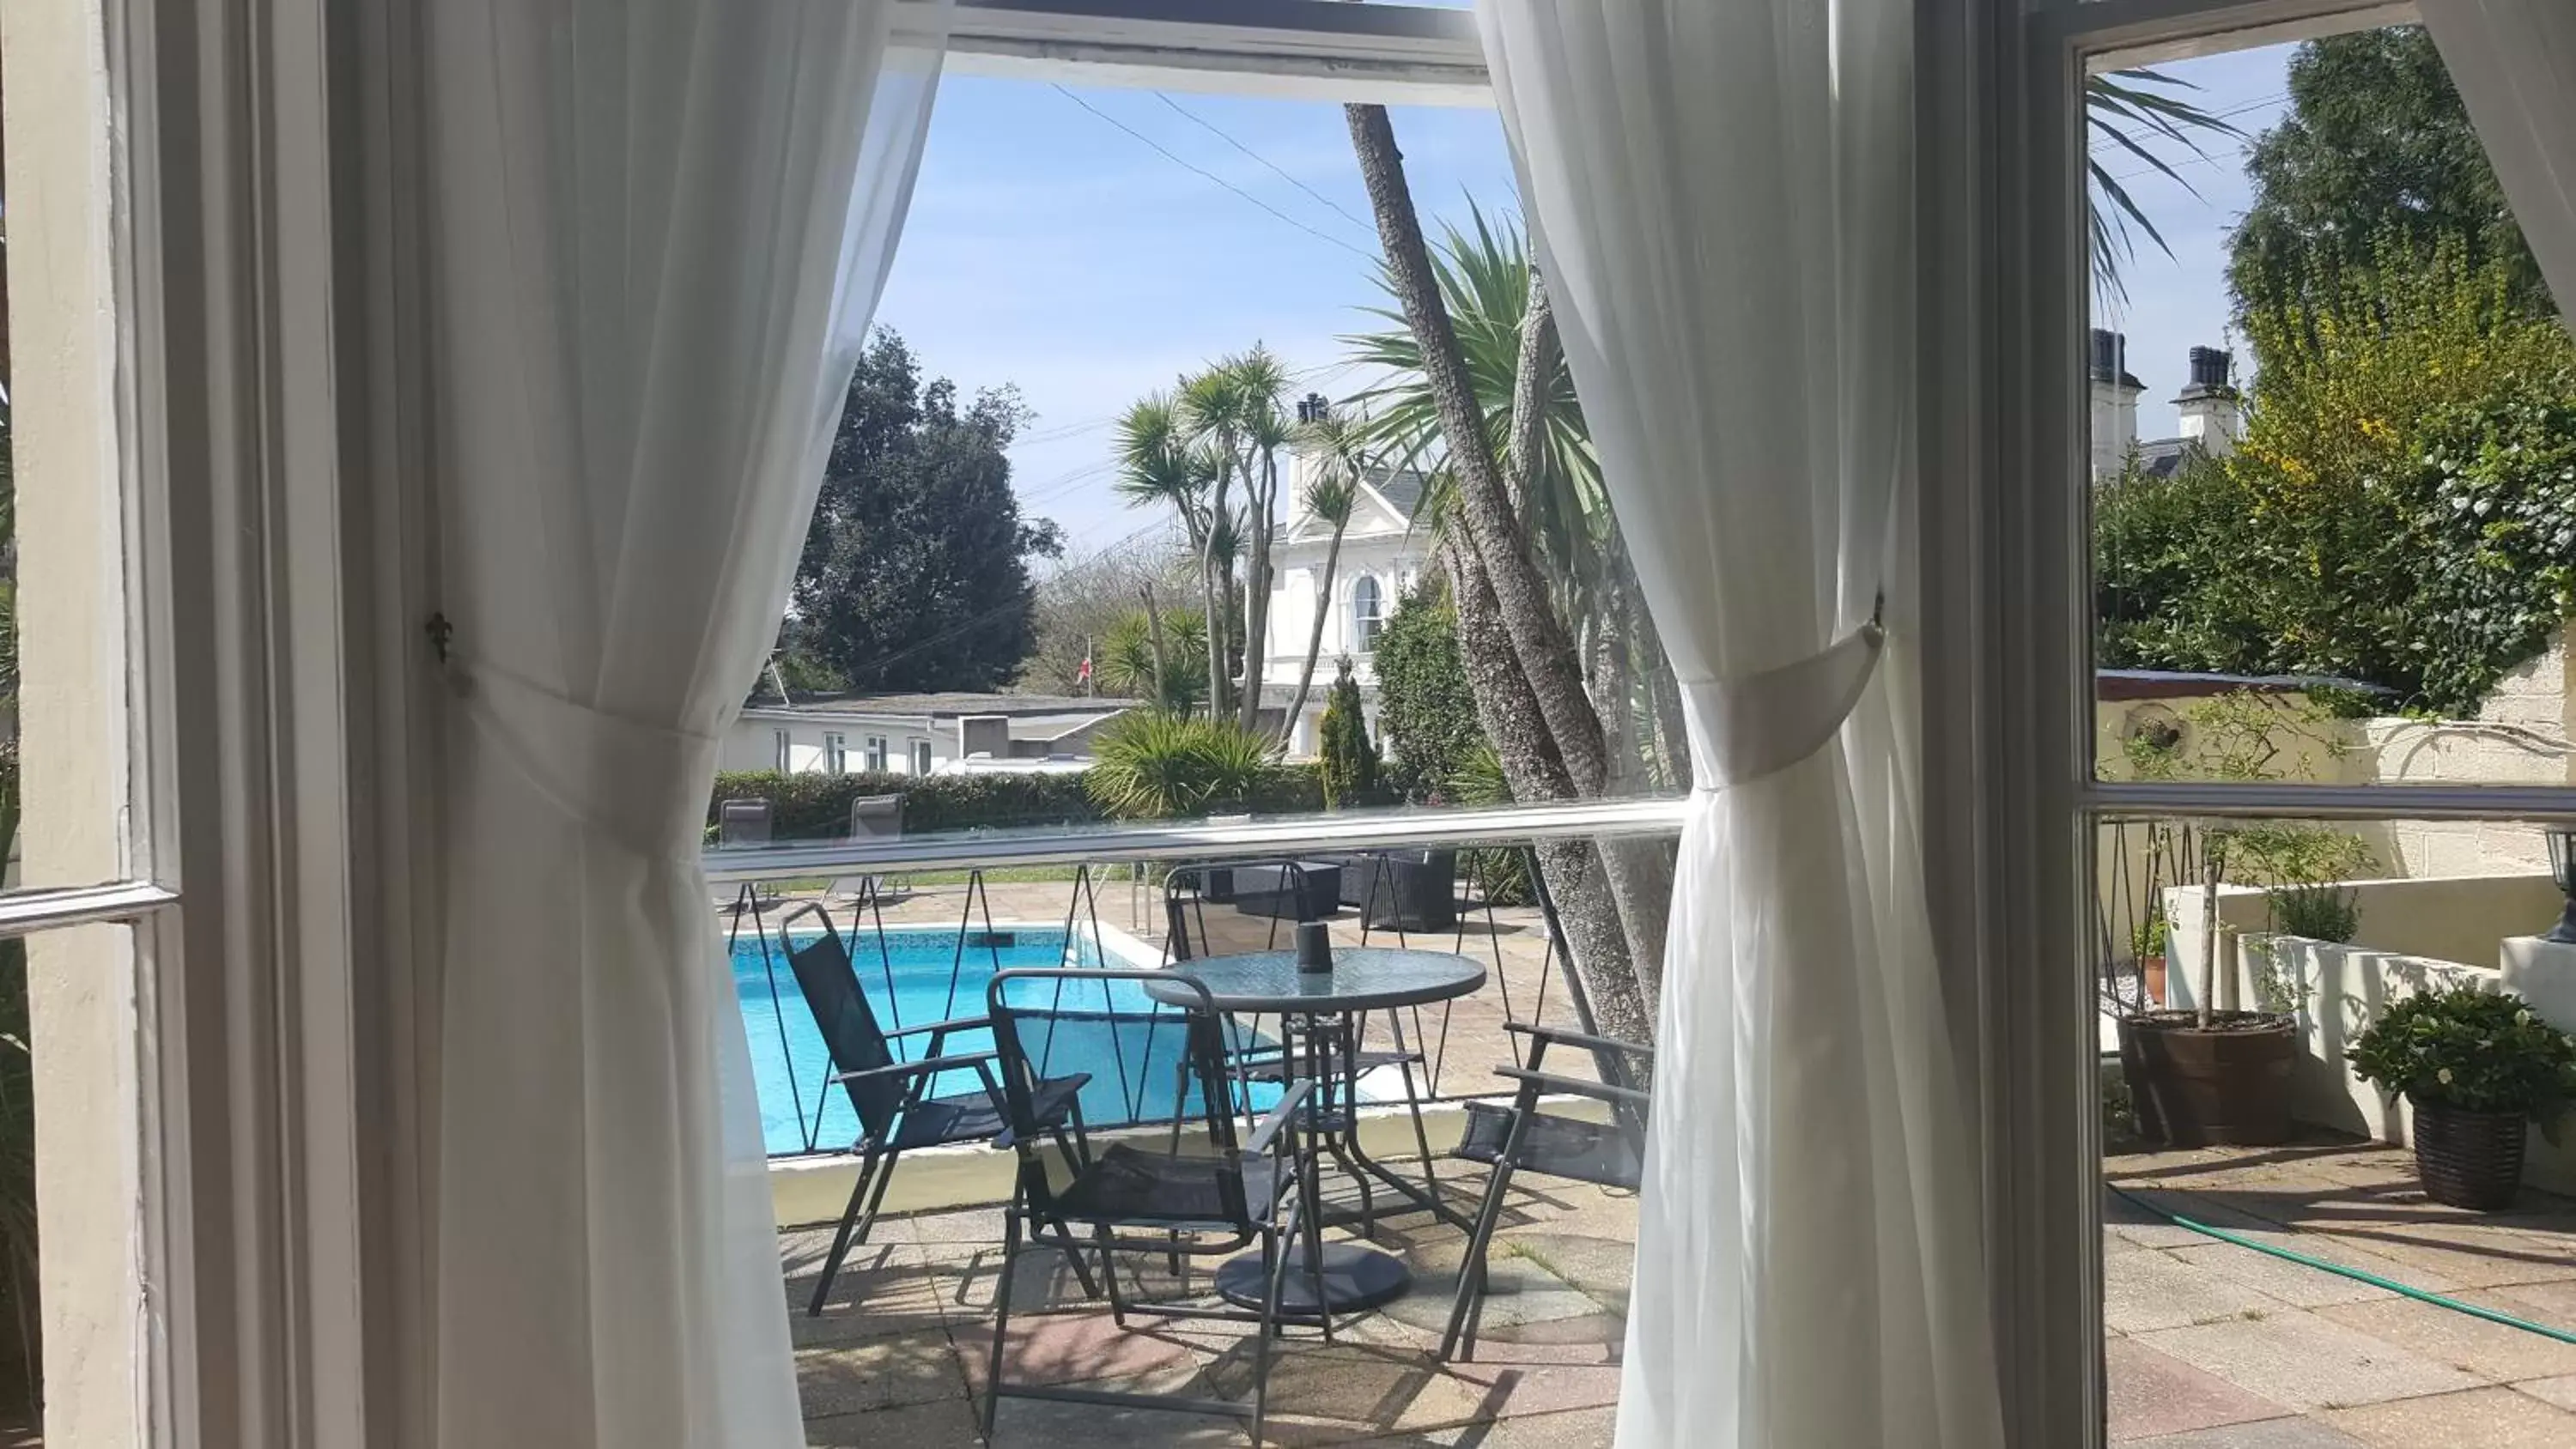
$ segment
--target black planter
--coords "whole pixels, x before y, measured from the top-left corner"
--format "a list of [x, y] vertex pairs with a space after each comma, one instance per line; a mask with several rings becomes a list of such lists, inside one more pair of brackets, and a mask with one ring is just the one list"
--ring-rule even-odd
[[2470, 1111], [2409, 1098], [2413, 1105], [2413, 1140], [2419, 1176], [2428, 1198], [2449, 1205], [2482, 1212], [2501, 1209], [2512, 1204], [2520, 1185], [2527, 1137], [2527, 1122], [2524, 1114]]
[[2144, 1099], [2138, 1116], [2143, 1127], [2150, 1109], [2160, 1121], [2163, 1139], [2176, 1148], [2222, 1145], [2278, 1145], [2291, 1135], [2290, 1085], [2297, 1049], [2294, 1019], [2259, 1013], [2218, 1013], [2211, 1030], [2201, 1031], [2192, 1012], [2154, 1012], [2128, 1022], [2140, 1071], [2131, 1078], [2134, 1099]]

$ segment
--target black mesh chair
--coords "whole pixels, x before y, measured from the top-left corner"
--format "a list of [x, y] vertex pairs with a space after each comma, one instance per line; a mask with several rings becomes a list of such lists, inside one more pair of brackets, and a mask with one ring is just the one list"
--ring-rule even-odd
[[[867, 1001], [843, 940], [822, 906], [809, 904], [787, 915], [779, 926], [782, 942], [799, 921], [811, 915], [821, 928], [814, 940], [788, 951], [792, 971], [829, 1054], [833, 1081], [843, 1088], [862, 1126], [854, 1150], [861, 1155], [860, 1171], [826, 1258], [808, 1312], [818, 1316], [849, 1250], [865, 1243], [875, 1223], [895, 1162], [902, 1153], [928, 1147], [992, 1141], [1004, 1132], [1005, 1114], [989, 1051], [950, 1053], [949, 1037], [987, 1027], [981, 1018], [956, 1019], [884, 1032]], [[1053, 1139], [1069, 1158], [1080, 1159], [1079, 1141], [1067, 1142], [1066, 1129], [1082, 1134], [1079, 1094], [1090, 1075], [1078, 1073], [1037, 1082], [1031, 1089], [1030, 1130]], [[983, 1082], [980, 1091], [926, 1098], [940, 1072], [972, 1069]], [[921, 1060], [904, 1061], [893, 1047], [898, 1038], [928, 1036]], [[1073, 1266], [1087, 1293], [1095, 1290], [1078, 1255]]]
[[[1001, 1396], [1248, 1416], [1256, 1445], [1263, 1431], [1272, 1343], [1279, 1336], [1281, 1292], [1299, 1231], [1305, 1233], [1310, 1288], [1321, 1303], [1320, 1243], [1309, 1183], [1300, 1181], [1295, 1123], [1311, 1085], [1294, 1080], [1248, 1134], [1240, 1136], [1224, 1042], [1226, 1027], [1203, 985], [1165, 971], [1083, 969], [999, 971], [987, 986], [987, 1002], [1013, 1143], [1019, 1154], [1020, 1188], [1007, 1212], [982, 1428], [989, 1437]], [[1005, 1374], [1013, 1262], [1024, 1242], [1074, 1255], [1097, 1250], [1113, 1320], [1123, 1330], [1131, 1315], [1221, 1319], [1255, 1324], [1253, 1400], [1249, 1406], [1219, 1400], [1007, 1382]], [[1035, 1145], [1046, 1093], [1035, 1064], [1045, 1056], [1041, 1043], [1063, 1032], [1125, 1032], [1141, 1043], [1175, 1036], [1195, 1102], [1175, 1102], [1175, 1116], [1195, 1116], [1205, 1135], [1205, 1150], [1152, 1150], [1123, 1141], [1079, 1162], [1069, 1185], [1049, 1190], [1046, 1161]], [[1195, 1303], [1132, 1301], [1121, 1289], [1112, 1254], [1232, 1255], [1257, 1244], [1262, 1254], [1262, 1298], [1258, 1310], [1210, 1307]], [[1121, 1003], [1113, 993], [1119, 982], [1192, 993], [1197, 1004], [1185, 1009]], [[1099, 1005], [1064, 1006], [1067, 981], [1103, 982]], [[1332, 1337], [1329, 1316], [1301, 1318]]]
[[[1445, 1362], [1458, 1356], [1463, 1338], [1472, 1357], [1472, 1323], [1484, 1294], [1487, 1255], [1508, 1187], [1516, 1173], [1528, 1172], [1632, 1190], [1639, 1187], [1649, 1095], [1631, 1084], [1637, 1075], [1630, 1067], [1651, 1064], [1650, 1048], [1559, 1028], [1506, 1023], [1507, 1030], [1531, 1039], [1526, 1067], [1498, 1067], [1498, 1074], [1520, 1083], [1511, 1106], [1471, 1101], [1457, 1156], [1491, 1165], [1488, 1186], [1462, 1261], [1456, 1296], [1438, 1356]], [[1607, 1081], [1592, 1081], [1544, 1071], [1542, 1062], [1552, 1043], [1592, 1052]], [[1539, 1110], [1542, 1094], [1580, 1096], [1606, 1105], [1605, 1121]]]

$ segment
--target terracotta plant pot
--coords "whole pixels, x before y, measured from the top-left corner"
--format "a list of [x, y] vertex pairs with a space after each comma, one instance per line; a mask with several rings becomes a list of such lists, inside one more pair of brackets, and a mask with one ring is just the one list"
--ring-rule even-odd
[[2139, 958], [2139, 965], [2144, 985], [2145, 994], [2152, 1007], [2162, 1007], [2167, 1004], [2166, 991], [2166, 958], [2162, 953]]
[[2527, 1123], [2524, 1114], [2472, 1111], [2410, 1098], [2413, 1104], [2413, 1140], [2419, 1176], [2427, 1196], [2440, 1203], [2471, 1210], [2492, 1211], [2510, 1206], [2520, 1185], [2527, 1137]]
[[2132, 1079], [2133, 1095], [2152, 1104], [2169, 1146], [2280, 1145], [2291, 1135], [2290, 1082], [2297, 1051], [2294, 1019], [2266, 1013], [2218, 1013], [2210, 1030], [2200, 1029], [2192, 1012], [2158, 1012], [2132, 1021], [2139, 1072]]

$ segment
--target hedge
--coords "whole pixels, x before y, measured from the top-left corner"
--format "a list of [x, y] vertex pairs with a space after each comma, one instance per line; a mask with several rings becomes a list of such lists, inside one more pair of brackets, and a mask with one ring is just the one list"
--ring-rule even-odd
[[[773, 805], [773, 838], [783, 840], [840, 839], [848, 834], [851, 800], [865, 795], [903, 795], [905, 834], [1086, 824], [1105, 818], [1086, 794], [1081, 773], [984, 773], [920, 776], [885, 773], [830, 774], [755, 771], [718, 774], [706, 815], [711, 839], [723, 801], [766, 798]], [[1249, 807], [1264, 814], [1308, 813], [1323, 810], [1321, 779], [1312, 763], [1271, 766]]]

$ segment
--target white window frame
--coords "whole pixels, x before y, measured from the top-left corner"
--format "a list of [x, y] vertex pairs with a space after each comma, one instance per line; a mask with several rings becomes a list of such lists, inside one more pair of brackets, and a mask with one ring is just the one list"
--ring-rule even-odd
[[[2015, 1243], [1996, 1288], [2009, 1425], [2015, 1444], [2102, 1444], [2100, 1214], [2095, 995], [2084, 946], [2098, 818], [2127, 814], [2334, 819], [2576, 820], [2576, 789], [2126, 782], [2093, 778], [2088, 523], [2082, 491], [2064, 483], [2088, 476], [2084, 364], [2090, 300], [2085, 244], [2085, 135], [2078, 79], [2087, 63], [2152, 64], [2418, 19], [2413, 5], [2366, 0], [2041, 0], [1999, 32], [1995, 60], [2022, 83], [1995, 89], [1998, 134], [2022, 138], [1983, 159], [1998, 221], [1981, 249], [1995, 293], [1989, 304], [1952, 300], [1961, 327], [1925, 400], [1927, 468], [1986, 462], [1981, 531], [1948, 526], [1951, 548], [1983, 550], [1966, 608], [2002, 628], [1978, 690], [1989, 725], [1985, 862], [1968, 886], [1983, 945], [2006, 961], [2053, 963], [1987, 999], [1982, 1057], [1988, 1142], [2014, 1144], [1990, 1163], [1990, 1241]], [[1952, 211], [1933, 244], [1975, 236], [1975, 222]], [[1957, 367], [1958, 336], [1976, 336], [1984, 366]], [[1945, 784], [1935, 769], [1926, 780], [1936, 798]]]
[[784, 775], [792, 772], [793, 764], [792, 732], [788, 727], [773, 727], [773, 767], [775, 772]]
[[[1348, 635], [1350, 651], [1356, 655], [1372, 655], [1389, 610], [1386, 584], [1373, 573], [1362, 572], [1354, 575], [1345, 599], [1349, 622]], [[1363, 586], [1372, 592], [1374, 609], [1365, 616], [1359, 606]]]
[[847, 772], [847, 753], [846, 736], [840, 732], [826, 732], [823, 737], [824, 770], [828, 774], [839, 775]]
[[881, 735], [866, 736], [864, 744], [863, 771], [874, 775], [887, 773], [890, 767], [890, 743], [888, 737]]
[[930, 740], [914, 739], [909, 742], [908, 750], [913, 774], [917, 776], [929, 776], [934, 768], [935, 747]]
[[[143, 648], [155, 708], [173, 697], [228, 701], [221, 729], [153, 739], [154, 809], [178, 812], [177, 863], [202, 878], [205, 906], [171, 922], [197, 975], [182, 983], [167, 950], [145, 996], [146, 1255], [158, 1293], [134, 1357], [152, 1445], [422, 1445], [428, 1323], [414, 1038], [436, 1017], [435, 979], [418, 974], [434, 872], [410, 850], [412, 817], [435, 806], [436, 705], [421, 628], [434, 538], [421, 472], [420, 258], [418, 0], [75, 0], [110, 40], [60, 64], [105, 63], [100, 122], [131, 195], [99, 198], [115, 232], [122, 466], [147, 513], [205, 528], [165, 527], [138, 590], [154, 600]], [[2063, 500], [2036, 480], [2076, 459], [2081, 313], [2049, 300], [2077, 247], [2068, 185], [2046, 179], [2073, 123], [2053, 45], [2111, 26], [2136, 43], [2218, 17], [2293, 22], [2337, 7], [2298, 0], [1922, 0], [1918, 97], [1923, 275], [1980, 283], [1928, 289], [1918, 332], [1927, 854], [1953, 1032], [1968, 1045], [1985, 1135], [1992, 1278], [2015, 1449], [2062, 1449], [2100, 1436], [2090, 994], [2027, 963], [2074, 960], [2076, 885], [2066, 840], [2079, 811], [2070, 711], [2079, 664], [2061, 637], [2082, 555]], [[1407, 105], [1489, 105], [1472, 17], [1456, 11], [1297, 0], [966, 0], [954, 9], [951, 72]], [[1596, 820], [1669, 818], [1672, 801], [1595, 808]], [[190, 1163], [221, 1154], [222, 1185], [198, 1191]], [[12, 32], [45, 5], [8, 7]], [[219, 545], [258, 529], [261, 550]]]

